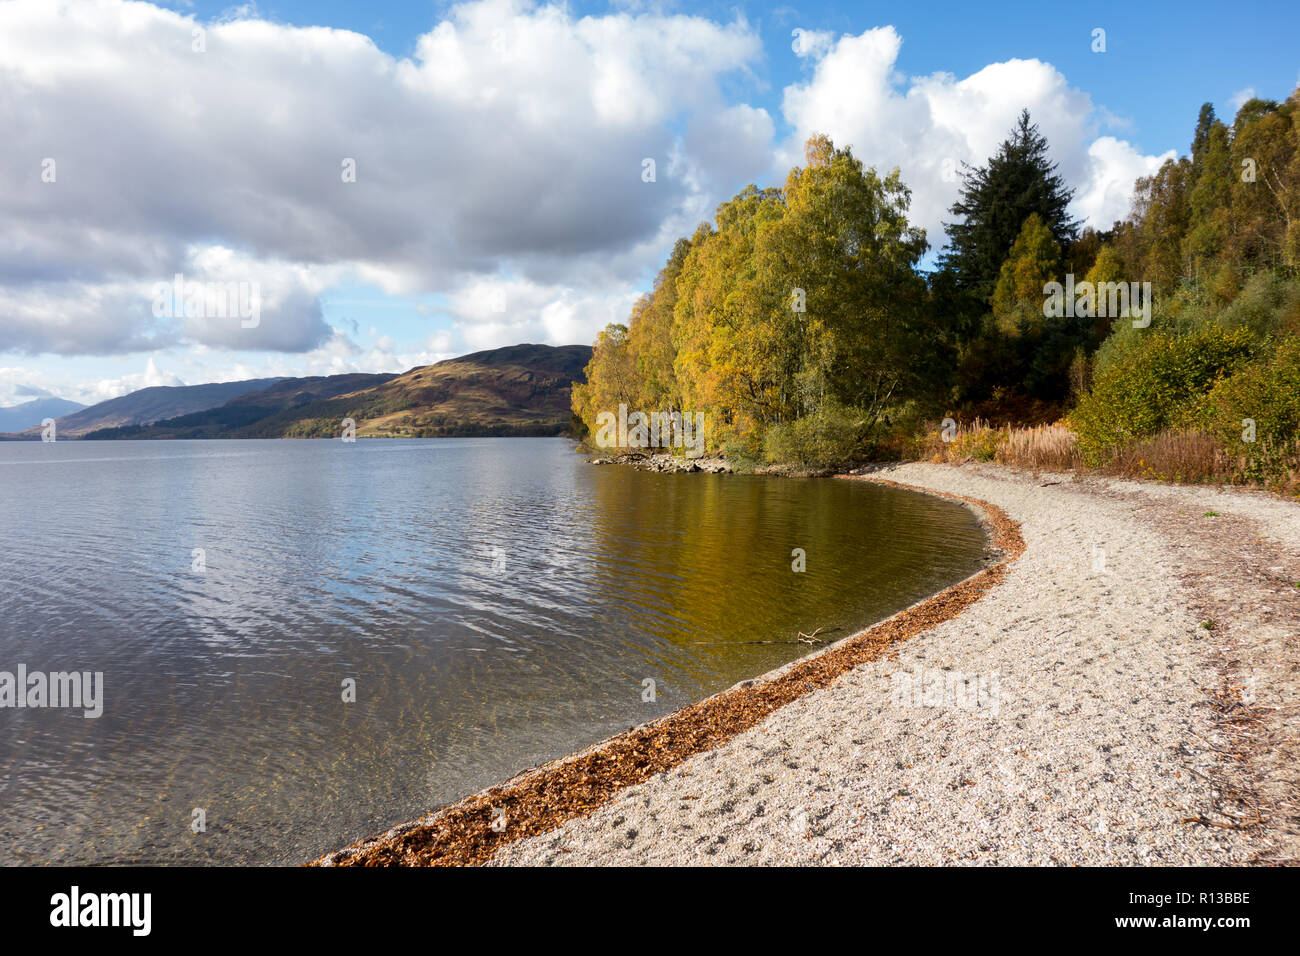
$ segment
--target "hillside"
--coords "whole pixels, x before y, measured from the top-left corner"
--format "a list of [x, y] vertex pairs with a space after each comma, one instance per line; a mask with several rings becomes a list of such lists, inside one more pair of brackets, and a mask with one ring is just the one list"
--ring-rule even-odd
[[46, 418], [57, 418], [80, 410], [87, 407], [79, 403], [60, 398], [40, 398], [14, 406], [0, 408], [0, 433], [15, 432], [36, 426]]
[[[153, 386], [96, 404], [57, 419], [57, 438], [80, 438], [95, 430], [122, 426], [145, 425], [164, 419], [218, 407], [240, 395], [265, 388], [279, 382], [279, 377], [243, 381], [186, 386]], [[23, 437], [39, 437], [40, 430], [39, 426], [20, 432]]]
[[479, 352], [411, 370], [383, 384], [275, 416], [258, 424], [255, 437], [332, 437], [338, 434], [343, 417], [355, 419], [358, 437], [438, 437], [464, 435], [556, 435], [568, 429], [570, 422], [570, 385], [583, 379], [583, 371], [593, 352], [589, 346], [554, 346], [525, 344]]
[[282, 379], [267, 388], [241, 394], [221, 406], [157, 421], [149, 425], [132, 425], [94, 430], [82, 436], [91, 440], [140, 439], [197, 439], [247, 437], [260, 437], [258, 425], [273, 416], [287, 415], [291, 418], [294, 411], [319, 401], [377, 386], [396, 377], [394, 373], [349, 373], [340, 375]]
[[93, 439], [165, 439], [334, 437], [340, 434], [342, 419], [354, 418], [359, 437], [434, 437], [476, 435], [556, 435], [566, 430], [570, 422], [570, 385], [581, 380], [592, 351], [588, 346], [519, 345], [484, 351], [409, 370], [402, 374], [357, 374], [280, 380], [267, 388], [241, 394], [221, 406], [140, 425], [104, 428], [83, 435]]

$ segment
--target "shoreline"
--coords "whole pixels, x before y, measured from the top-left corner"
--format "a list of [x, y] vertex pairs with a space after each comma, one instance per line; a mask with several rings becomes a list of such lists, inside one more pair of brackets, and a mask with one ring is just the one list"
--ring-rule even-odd
[[[549, 833], [569, 821], [590, 815], [623, 791], [713, 749], [748, 730], [784, 706], [825, 687], [860, 664], [880, 658], [896, 644], [960, 614], [1003, 580], [1008, 566], [1025, 550], [1019, 526], [995, 505], [974, 498], [866, 476], [840, 475], [841, 480], [865, 480], [965, 503], [975, 511], [989, 534], [992, 564], [882, 621], [775, 669], [575, 753], [527, 771], [433, 813], [319, 857], [308, 866], [481, 865], [507, 844]], [[505, 815], [505, 828], [499, 833], [491, 826], [499, 808]]]
[[[1017, 471], [997, 466], [907, 463], [848, 477], [985, 503], [1020, 540], [995, 565], [858, 634], [656, 721], [519, 776], [423, 818], [317, 859], [313, 865], [474, 864], [504, 865], [861, 864], [1190, 864], [1295, 863], [1300, 856], [1300, 647], [1300, 507], [1265, 493]], [[957, 707], [899, 705], [898, 675], [920, 672], [997, 675], [1003, 701], [993, 716]], [[505, 833], [490, 830], [493, 806], [506, 810]]]

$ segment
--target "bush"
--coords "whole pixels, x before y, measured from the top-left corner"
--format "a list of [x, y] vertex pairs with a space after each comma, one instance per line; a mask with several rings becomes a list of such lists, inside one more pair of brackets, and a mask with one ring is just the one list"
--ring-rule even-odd
[[1219, 382], [1200, 402], [1196, 414], [1197, 424], [1216, 437], [1237, 460], [1237, 474], [1243, 480], [1273, 484], [1295, 471], [1295, 445], [1300, 436], [1300, 339], [1288, 338], [1265, 363], [1254, 364]]
[[977, 418], [970, 424], [959, 424], [946, 440], [939, 425], [928, 429], [916, 446], [916, 457], [928, 459], [934, 462], [960, 463], [974, 461], [993, 462], [1002, 432]]
[[1270, 272], [1262, 272], [1251, 277], [1237, 297], [1219, 314], [1219, 324], [1234, 328], [1241, 327], [1250, 329], [1258, 339], [1300, 330], [1300, 282], [1281, 278]]
[[837, 467], [856, 462], [862, 455], [862, 441], [866, 417], [860, 410], [828, 403], [815, 412], [790, 422], [769, 426], [764, 438], [764, 457], [771, 464], [790, 464], [819, 469]]
[[1222, 379], [1241, 369], [1252, 356], [1254, 338], [1249, 329], [1206, 325], [1181, 335], [1156, 332], [1118, 355], [1114, 361], [1096, 371], [1092, 388], [1068, 419], [1079, 437], [1080, 447], [1086, 461], [1094, 467], [1104, 464], [1113, 450], [1154, 436], [1167, 429], [1187, 424], [1194, 412], [1193, 406]]

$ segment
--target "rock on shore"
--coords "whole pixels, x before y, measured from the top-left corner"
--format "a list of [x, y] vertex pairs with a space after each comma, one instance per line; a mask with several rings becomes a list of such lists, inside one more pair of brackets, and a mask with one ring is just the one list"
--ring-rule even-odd
[[628, 465], [648, 471], [660, 472], [709, 473], [730, 473], [733, 469], [724, 457], [703, 457], [694, 459], [666, 454], [649, 455], [631, 453], [621, 455], [591, 459], [591, 463], [597, 465], [617, 464]]

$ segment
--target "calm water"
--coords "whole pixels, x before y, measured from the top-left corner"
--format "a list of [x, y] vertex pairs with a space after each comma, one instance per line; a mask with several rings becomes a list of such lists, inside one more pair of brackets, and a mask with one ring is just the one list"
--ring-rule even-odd
[[[930, 497], [856, 482], [658, 474], [589, 465], [562, 439], [444, 439], [440, 440], [0, 443], [0, 671], [103, 671], [105, 707], [97, 720], [69, 710], [0, 709], [0, 863], [296, 863], [383, 829], [807, 653], [807, 645], [743, 643], [793, 639], [820, 626], [839, 638], [975, 571], [983, 556], [985, 538], [970, 511]], [[207, 832], [190, 832], [193, 808], [206, 810]], [[794, 547], [807, 551], [806, 573], [790, 570]], [[342, 701], [344, 679], [356, 680], [356, 703]], [[646, 678], [655, 680], [657, 701], [642, 701]], [[195, 570], [194, 549], [202, 549], [206, 570]]]

